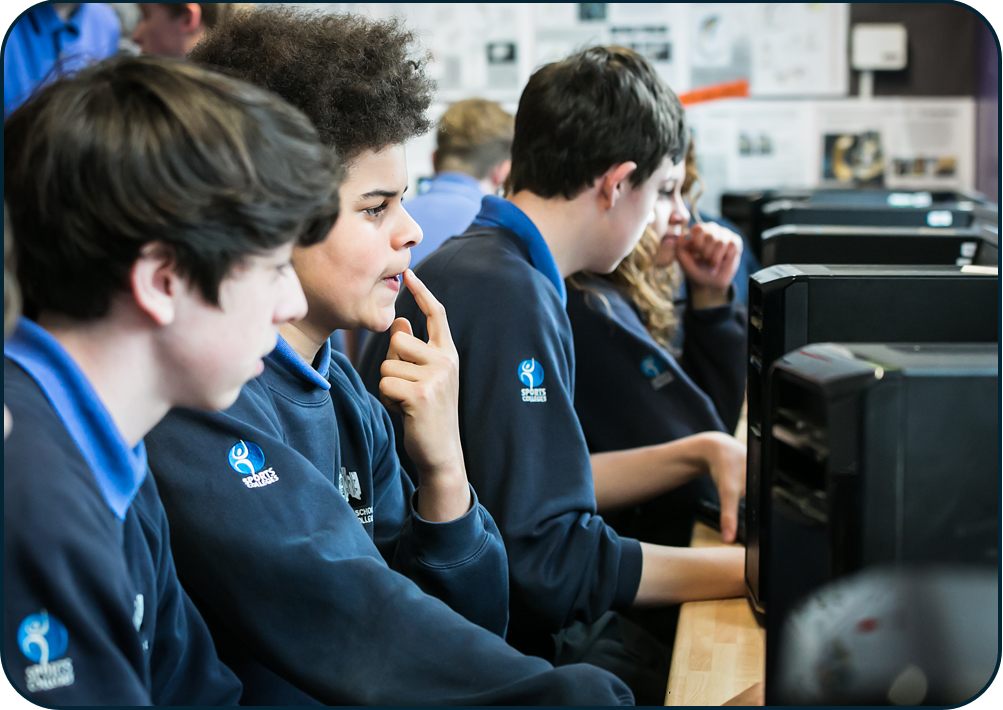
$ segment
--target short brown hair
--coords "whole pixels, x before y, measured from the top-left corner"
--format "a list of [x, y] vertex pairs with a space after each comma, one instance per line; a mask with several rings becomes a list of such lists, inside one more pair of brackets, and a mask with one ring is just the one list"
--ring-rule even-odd
[[145, 246], [160, 243], [171, 253], [179, 273], [195, 285], [208, 303], [218, 305], [218, 286], [244, 258], [296, 241], [306, 246], [323, 240], [337, 218], [341, 170], [334, 153], [322, 145], [306, 117], [274, 94], [182, 61], [159, 57], [119, 55], [49, 84], [11, 114], [4, 125], [4, 190], [14, 234], [17, 274], [28, 318], [47, 310], [84, 321], [105, 316], [115, 293], [127, 290], [129, 273]]
[[667, 155], [676, 164], [685, 156], [688, 133], [681, 103], [644, 57], [628, 48], [596, 46], [580, 51], [561, 61], [543, 66], [531, 76], [520, 98], [512, 149], [511, 192], [516, 193], [526, 190], [542, 198], [564, 197], [571, 200], [615, 164], [632, 161], [638, 165], [629, 178], [635, 188], [652, 175]]
[[473, 98], [451, 104], [438, 123], [435, 163], [436, 172], [452, 170], [468, 174], [479, 180], [484, 179], [497, 165], [510, 157], [514, 128], [514, 117], [504, 111], [498, 103], [479, 98]]
[[[202, 23], [206, 29], [210, 29], [220, 22], [225, 19], [232, 9], [233, 3], [198, 3], [201, 10]], [[184, 3], [161, 3], [172, 17], [180, 16], [186, 9]]]

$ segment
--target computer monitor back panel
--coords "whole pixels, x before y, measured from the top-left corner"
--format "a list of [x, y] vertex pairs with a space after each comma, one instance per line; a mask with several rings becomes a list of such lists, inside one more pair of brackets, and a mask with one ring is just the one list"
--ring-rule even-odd
[[786, 355], [776, 364], [772, 379], [770, 533], [760, 555], [769, 576], [770, 601], [767, 619], [767, 690], [776, 670], [778, 631], [790, 610], [820, 585], [862, 569], [886, 564], [967, 566], [995, 569], [998, 564], [999, 468], [998, 345], [881, 345], [815, 344]]
[[752, 599], [761, 611], [766, 611], [769, 594], [763, 567], [768, 564], [759, 551], [769, 533], [769, 448], [770, 431], [762, 425], [770, 406], [769, 384], [765, 376], [773, 362], [789, 351], [813, 342], [998, 342], [998, 277], [992, 273], [967, 273], [964, 267], [932, 266], [856, 266], [778, 265], [759, 271], [750, 278], [746, 532], [746, 579]]

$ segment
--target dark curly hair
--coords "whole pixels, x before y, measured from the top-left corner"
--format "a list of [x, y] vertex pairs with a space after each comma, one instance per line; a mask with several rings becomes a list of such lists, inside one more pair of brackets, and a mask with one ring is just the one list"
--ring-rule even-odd
[[627, 48], [597, 46], [580, 51], [561, 61], [543, 66], [532, 75], [521, 96], [515, 122], [510, 183], [512, 193], [527, 190], [545, 199], [560, 196], [571, 200], [615, 164], [633, 161], [639, 166], [630, 177], [635, 188], [651, 176], [667, 155], [677, 164], [685, 155], [688, 133], [681, 104], [644, 57]]
[[397, 20], [376, 21], [359, 16], [326, 14], [279, 6], [231, 14], [204, 37], [189, 55], [189, 60], [269, 89], [296, 106], [311, 119], [325, 144], [333, 147], [347, 161], [368, 149], [375, 150], [401, 143], [432, 128], [425, 114], [432, 100], [435, 83], [424, 74], [428, 53], [417, 44], [417, 37]]

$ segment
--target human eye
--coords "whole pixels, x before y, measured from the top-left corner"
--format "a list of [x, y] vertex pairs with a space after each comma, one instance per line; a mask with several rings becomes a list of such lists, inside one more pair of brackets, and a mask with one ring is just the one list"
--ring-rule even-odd
[[373, 218], [377, 218], [382, 213], [386, 210], [389, 205], [388, 201], [384, 200], [381, 204], [374, 207], [364, 209], [363, 212]]

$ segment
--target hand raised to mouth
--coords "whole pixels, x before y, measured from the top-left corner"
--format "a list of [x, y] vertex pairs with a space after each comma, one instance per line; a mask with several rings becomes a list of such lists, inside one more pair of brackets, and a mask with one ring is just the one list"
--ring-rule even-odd
[[427, 343], [415, 337], [409, 321], [399, 317], [391, 324], [391, 338], [386, 360], [381, 365], [380, 393], [383, 404], [390, 410], [400, 413], [403, 421], [405, 449], [417, 468], [419, 480], [418, 513], [423, 519], [434, 522], [445, 522], [462, 516], [470, 509], [471, 499], [464, 464], [458, 423], [459, 359], [450, 333], [445, 308], [409, 268], [404, 272], [403, 281], [426, 317], [429, 338]]

